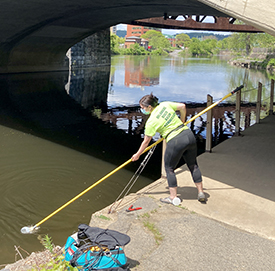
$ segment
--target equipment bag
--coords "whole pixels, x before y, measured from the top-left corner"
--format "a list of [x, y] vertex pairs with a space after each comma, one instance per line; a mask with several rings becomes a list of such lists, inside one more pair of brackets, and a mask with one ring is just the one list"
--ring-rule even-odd
[[84, 271], [93, 270], [115, 271], [119, 271], [128, 270], [127, 258], [121, 245], [129, 244], [130, 237], [124, 234], [118, 233], [120, 232], [110, 230], [106, 230], [94, 227], [94, 228], [84, 224], [80, 224], [78, 233], [69, 236], [65, 245], [65, 260], [69, 261], [72, 266]]

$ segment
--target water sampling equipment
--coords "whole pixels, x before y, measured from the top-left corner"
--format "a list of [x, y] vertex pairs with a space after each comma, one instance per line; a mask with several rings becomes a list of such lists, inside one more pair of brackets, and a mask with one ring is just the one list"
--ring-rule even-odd
[[[129, 159], [121, 165], [103, 177], [99, 180], [83, 191], [66, 203], [50, 214], [39, 222], [33, 226], [26, 226], [22, 228], [21, 229], [21, 233], [24, 234], [30, 234], [34, 233], [38, 230], [40, 225], [46, 221], [73, 202], [89, 191], [96, 186], [128, 164], [133, 160]], [[194, 120], [198, 117], [205, 113], [235, 93], [240, 90], [245, 86], [241, 85], [219, 100], [206, 108], [196, 115], [194, 116], [184, 123], [184, 125], [186, 125]], [[161, 138], [146, 148], [143, 153], [147, 152], [158, 144], [163, 141], [164, 138]], [[144, 161], [141, 165], [145, 165]], [[140, 173], [137, 171], [138, 177]], [[136, 180], [135, 178], [134, 181]]]

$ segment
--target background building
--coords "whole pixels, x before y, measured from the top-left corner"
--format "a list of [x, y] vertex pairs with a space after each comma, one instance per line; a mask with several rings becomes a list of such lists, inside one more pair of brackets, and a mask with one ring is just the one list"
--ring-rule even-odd
[[110, 33], [116, 35], [117, 33], [117, 26], [111, 26], [110, 29]]
[[125, 48], [129, 48], [136, 43], [139, 43], [137, 44], [141, 45], [141, 38], [137, 36], [127, 36], [125, 39]]
[[135, 25], [127, 25], [127, 33], [126, 37], [130, 37], [132, 36], [139, 37], [144, 34], [148, 31], [151, 30], [155, 30], [161, 32], [161, 29], [151, 27], [147, 27]]

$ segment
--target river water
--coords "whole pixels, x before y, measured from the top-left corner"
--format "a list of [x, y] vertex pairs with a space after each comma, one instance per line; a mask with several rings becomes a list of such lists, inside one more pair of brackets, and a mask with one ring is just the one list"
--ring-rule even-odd
[[[138, 110], [138, 101], [144, 95], [153, 92], [161, 101], [168, 100], [188, 103], [192, 106], [205, 103], [207, 94], [213, 95], [214, 100], [218, 100], [245, 82], [246, 86], [242, 101], [255, 103], [258, 81], [263, 83], [263, 101], [268, 102], [270, 78], [265, 72], [249, 71], [228, 65], [226, 61], [216, 58], [199, 58], [159, 57], [115, 56], [112, 60], [111, 70], [107, 67], [76, 70], [67, 72], [0, 75], [1, 92], [0, 109], [1, 164], [0, 179], [1, 191], [0, 264], [14, 262], [16, 253], [13, 246], [19, 246], [23, 249], [30, 252], [43, 249], [36, 235], [24, 235], [19, 232], [22, 227], [35, 224], [104, 176], [129, 159], [137, 149], [141, 141], [145, 118]], [[140, 161], [128, 165], [114, 174], [41, 225], [40, 235], [48, 234], [52, 238], [55, 244], [64, 245], [68, 236], [72, 234], [80, 223], [88, 223], [92, 214], [112, 203], [129, 181], [140, 164]], [[160, 177], [160, 159], [161, 149], [158, 147], [149, 163], [131, 191], [135, 192]], [[204, 137], [203, 118], [192, 127], [197, 136]], [[250, 124], [256, 120], [252, 109]], [[233, 95], [228, 102], [235, 102]], [[230, 128], [227, 136], [233, 135]], [[21, 250], [22, 255], [27, 255]], [[226, 115], [225, 120], [230, 118]]]

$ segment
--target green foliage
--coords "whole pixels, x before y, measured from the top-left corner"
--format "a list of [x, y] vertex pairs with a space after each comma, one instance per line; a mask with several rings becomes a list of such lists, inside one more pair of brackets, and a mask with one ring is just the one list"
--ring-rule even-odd
[[228, 47], [234, 51], [245, 51], [246, 55], [248, 56], [257, 43], [256, 34], [250, 33], [235, 33], [230, 37], [228, 39]]
[[190, 37], [186, 34], [183, 33], [181, 34], [176, 35], [176, 45], [179, 47], [189, 47], [189, 45], [191, 42], [191, 41]]
[[[236, 56], [249, 55], [254, 47], [258, 47], [262, 48], [275, 49], [275, 37], [265, 33], [235, 33], [223, 39], [218, 41], [215, 36], [210, 36], [206, 39], [202, 40], [195, 38], [190, 39], [189, 35], [183, 33], [176, 36], [176, 45], [179, 47], [189, 48], [188, 53], [185, 49], [184, 55], [189, 54], [193, 56], [210, 56], [216, 53], [220, 50], [231, 50]], [[150, 53], [152, 55], [167, 55], [172, 49], [169, 41], [161, 32], [154, 30], [149, 30], [141, 37], [148, 40], [152, 49]], [[150, 54], [145, 49], [137, 44], [130, 48], [124, 50], [125, 39], [112, 34], [110, 35], [111, 50], [111, 54], [142, 55]], [[238, 23], [243, 24], [239, 20]]]
[[147, 31], [145, 34], [144, 33], [141, 37], [150, 41], [152, 38], [160, 38], [164, 35], [160, 32], [155, 30], [151, 30]]
[[200, 42], [197, 38], [193, 38], [192, 37], [191, 42], [189, 46], [189, 51], [193, 56], [200, 55], [201, 55], [202, 51], [201, 49]]
[[164, 51], [166, 50], [161, 49], [158, 49], [151, 51], [151, 55], [160, 55], [158, 56], [162, 55], [164, 56], [168, 55], [168, 52]]
[[187, 57], [185, 58], [192, 56], [190, 52], [188, 51], [190, 50], [185, 50], [187, 49], [183, 50], [180, 52], [179, 51], [179, 56], [183, 57]]
[[275, 37], [265, 33], [258, 33], [256, 36], [256, 43], [257, 47], [272, 49], [274, 49], [275, 47]]
[[117, 35], [111, 34], [110, 37], [110, 46], [111, 54], [116, 55], [121, 53], [121, 47], [123, 47], [125, 42], [125, 39], [123, 38], [118, 37]]
[[264, 61], [259, 62], [259, 65], [262, 67], [260, 68], [266, 69], [267, 66], [269, 62], [269, 58], [267, 56], [266, 59], [262, 60]]
[[188, 49], [189, 53], [193, 56], [198, 56], [202, 55], [209, 56], [213, 55], [214, 50], [217, 48], [217, 40], [215, 39], [208, 39], [201, 41], [200, 40], [196, 38], [192, 38]]
[[40, 267], [36, 267], [30, 270], [31, 271], [45, 271], [49, 270], [60, 271], [78, 271], [78, 269], [73, 267], [68, 263], [70, 262], [65, 261], [64, 257], [65, 256], [61, 255], [56, 257], [55, 258], [46, 264], [41, 265]]
[[149, 45], [151, 45], [153, 49], [169, 49], [171, 46], [169, 40], [167, 39], [163, 36], [159, 37], [154, 37], [149, 41]]
[[39, 237], [37, 237], [41, 244], [48, 250], [52, 253], [53, 253], [54, 245], [52, 242], [52, 238], [47, 235], [46, 235], [43, 237], [39, 235], [37, 236]]
[[271, 58], [268, 63], [269, 66], [275, 66], [275, 58]]
[[152, 223], [147, 220], [145, 221], [143, 221], [143, 225], [150, 231], [153, 233], [156, 243], [158, 246], [160, 243], [160, 241], [164, 240], [162, 235], [156, 227], [154, 223]]
[[153, 47], [151, 48], [154, 50], [162, 49], [161, 50], [167, 49], [168, 51], [171, 47], [169, 40], [160, 32], [155, 30], [148, 30], [143, 36], [142, 34], [142, 38], [143, 38], [149, 41], [149, 45]]
[[149, 53], [144, 49], [145, 48], [141, 46], [137, 43], [136, 43], [132, 45], [131, 44], [130, 48], [125, 49], [123, 52], [123, 54], [128, 55], [146, 55]]
[[221, 50], [230, 48], [228, 46], [229, 41], [229, 37], [227, 38], [222, 39], [224, 40], [219, 40], [217, 43], [217, 48]]
[[52, 241], [52, 238], [47, 235], [43, 237], [39, 235], [38, 238], [39, 239], [41, 244], [45, 247], [46, 250], [49, 250], [52, 255], [51, 260], [45, 264], [36, 264], [39, 265], [29, 270], [32, 271], [44, 271], [48, 270], [63, 271], [77, 271], [78, 269], [71, 266], [68, 261], [65, 261], [64, 255], [57, 255], [54, 251], [55, 246], [54, 245]]
[[275, 47], [275, 37], [265, 33], [235, 33], [228, 37], [222, 40], [217, 43], [217, 47], [220, 49], [227, 49], [231, 50], [236, 53], [235, 54], [241, 55], [244, 53], [243, 52], [248, 56], [251, 52], [253, 48], [258, 48], [256, 47], [263, 48], [274, 49]]

